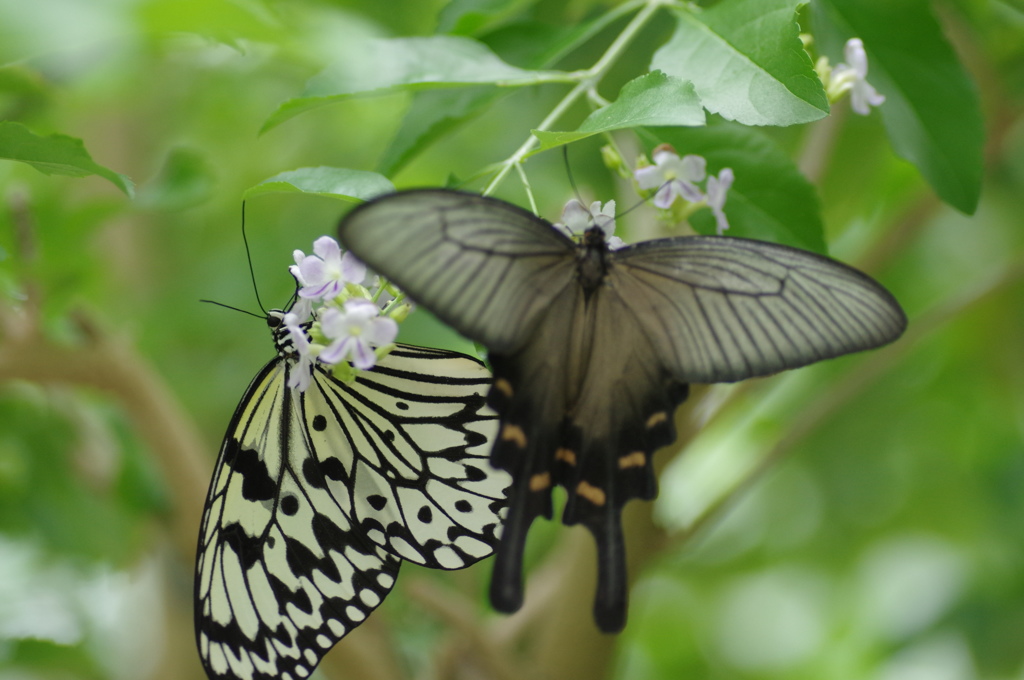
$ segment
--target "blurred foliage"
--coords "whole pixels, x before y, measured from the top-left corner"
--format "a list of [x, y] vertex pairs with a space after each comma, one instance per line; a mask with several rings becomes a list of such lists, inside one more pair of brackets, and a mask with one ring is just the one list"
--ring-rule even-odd
[[[225, 426], [248, 381], [273, 353], [264, 322], [198, 301], [206, 298], [259, 313], [241, 234], [243, 195], [253, 274], [264, 306], [284, 305], [292, 292], [291, 253], [332, 229], [350, 204], [311, 194], [342, 193], [282, 172], [321, 167], [382, 172], [399, 187], [442, 185], [454, 178], [473, 178], [523, 144], [564, 93], [564, 83], [510, 88], [481, 84], [423, 91], [397, 86], [383, 97], [341, 97], [259, 133], [281, 105], [304, 96], [307, 81], [365, 39], [432, 35], [438, 29], [473, 38], [516, 69], [587, 69], [627, 24], [630, 6], [611, 12], [604, 2], [294, 0], [0, 0], [0, 119], [51, 143], [80, 138], [86, 148], [51, 148], [65, 174], [42, 174], [28, 163], [0, 161], [0, 678], [202, 678], [191, 635], [191, 556], [171, 527], [198, 514], [206, 479], [191, 484], [194, 501], [182, 507], [182, 482], [167, 471], [189, 464], [157, 451], [195, 433], [203, 475], [209, 473]], [[695, 397], [685, 417], [710, 420], [665, 472], [655, 513], [667, 541], [639, 576], [625, 633], [599, 643], [614, 651], [607, 678], [966, 680], [1024, 678], [1024, 197], [1024, 12], [1018, 2], [995, 0], [817, 0], [799, 16], [817, 40], [809, 50], [838, 62], [851, 27], [864, 39], [888, 102], [868, 118], [851, 115], [846, 101], [832, 104], [831, 116], [809, 124], [736, 130], [710, 115], [710, 127], [615, 133], [626, 163], [661, 140], [706, 154], [711, 170], [736, 167], [736, 233], [800, 244], [862, 266], [889, 286], [912, 318], [908, 335], [890, 348], [739, 386], [715, 387]], [[407, 565], [395, 591], [365, 627], [385, 631], [397, 677], [508, 677], [543, 666], [512, 621], [487, 613], [487, 563], [458, 573], [433, 573]], [[586, 200], [617, 198], [621, 212], [640, 199], [600, 163], [601, 134], [569, 146], [570, 169]], [[610, 101], [674, 35], [667, 19], [646, 25], [599, 86]], [[525, 168], [541, 214], [554, 219], [572, 191], [559, 153], [533, 156]], [[543, 521], [531, 534], [526, 561], [540, 582], [572, 532]], [[420, 311], [403, 325], [404, 341], [473, 351], [473, 347]], [[48, 364], [13, 364], [3, 354], [37, 330]], [[620, 221], [634, 238], [656, 233], [654, 213], [641, 208]], [[183, 415], [166, 438], [147, 418], [180, 404]], [[755, 2], [704, 2], [728, 35], [730, 9]], [[577, 102], [553, 130], [573, 130], [591, 111]], [[497, 193], [525, 205], [524, 191], [509, 179]], [[467, 670], [457, 660], [474, 644], [478, 665]], [[698, 231], [712, 225], [706, 210], [692, 219]], [[155, 406], [138, 395], [154, 392], [169, 399]], [[0, 143], [0, 157], [16, 159], [18, 150]], [[266, 192], [269, 179], [297, 190]], [[789, 76], [809, 68], [801, 54]]]

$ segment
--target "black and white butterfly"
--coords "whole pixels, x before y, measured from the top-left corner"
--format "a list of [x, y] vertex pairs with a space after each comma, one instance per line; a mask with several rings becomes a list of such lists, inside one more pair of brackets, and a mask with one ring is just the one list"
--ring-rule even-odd
[[278, 354], [251, 382], [229, 424], [211, 484], [200, 529], [195, 582], [195, 626], [200, 655], [210, 677], [219, 680], [298, 680], [309, 676], [327, 651], [368, 616], [391, 590], [403, 559], [440, 569], [459, 569], [490, 555], [497, 543], [509, 477], [489, 465], [487, 457], [498, 423], [484, 401], [491, 375], [480, 361], [453, 352], [400, 345], [349, 385], [335, 379], [320, 363], [313, 363], [310, 384], [304, 392], [288, 387], [290, 372], [301, 369], [281, 311], [268, 314]]
[[492, 579], [491, 601], [499, 611], [516, 611], [522, 603], [521, 558], [527, 530], [537, 515], [552, 516], [551, 488], [558, 483], [569, 493], [562, 521], [587, 526], [597, 540], [599, 569], [594, 615], [601, 630], [614, 633], [625, 624], [627, 593], [621, 509], [632, 498], [652, 499], [656, 494], [651, 453], [674, 440], [673, 412], [686, 397], [688, 384], [739, 381], [886, 344], [901, 335], [907, 321], [898, 303], [883, 287], [859, 271], [820, 255], [770, 243], [731, 237], [695, 236], [650, 240], [611, 251], [600, 228], [589, 229], [578, 244], [538, 217], [504, 201], [448, 190], [425, 189], [389, 194], [357, 207], [339, 224], [340, 241], [359, 259], [397, 284], [413, 299], [467, 337], [487, 347], [495, 378], [488, 402], [498, 411], [501, 423], [491, 462], [513, 475], [510, 505]]

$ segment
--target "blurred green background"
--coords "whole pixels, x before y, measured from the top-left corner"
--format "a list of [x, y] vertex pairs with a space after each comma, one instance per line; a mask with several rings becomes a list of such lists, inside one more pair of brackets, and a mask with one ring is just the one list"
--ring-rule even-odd
[[[1024, 126], [1024, 7], [1017, 1], [951, 0], [933, 3], [946, 35], [978, 85], [986, 118], [985, 181], [977, 214], [968, 217], [940, 203], [911, 165], [894, 157], [877, 114], [863, 119], [837, 104], [831, 118], [800, 128], [764, 130], [801, 163], [820, 192], [832, 255], [866, 269], [890, 287], [912, 318], [908, 334], [890, 348], [747, 384], [697, 389], [680, 416], [681, 439], [653, 506], [654, 528], [627, 534], [636, 582], [626, 632], [604, 639], [588, 628], [590, 592], [578, 602], [579, 622], [565, 626], [560, 587], [577, 576], [568, 565], [591, 565], [589, 538], [545, 522], [530, 535], [528, 610], [507, 620], [486, 607], [487, 561], [458, 574], [437, 574], [406, 565], [396, 589], [374, 617], [324, 662], [324, 677], [427, 678], [583, 677], [733, 679], [1024, 680]], [[408, 94], [355, 100], [315, 110], [259, 136], [264, 121], [355, 34], [420, 35], [434, 32], [442, 0], [258, 2], [251, 0], [0, 0], [0, 118], [83, 139], [96, 162], [132, 178], [139, 188], [133, 201], [104, 179], [45, 176], [23, 164], [0, 160], [0, 679], [201, 679], [191, 628], [191, 560], [205, 488], [224, 429], [249, 380], [274, 352], [263, 322], [198, 301], [203, 298], [258, 311], [241, 236], [241, 195], [247, 188], [286, 169], [321, 165], [376, 170], [408, 107]], [[520, 91], [417, 157], [392, 177], [399, 187], [444, 184], [450, 176], [464, 177], [514, 151], [565, 89], [546, 86]], [[245, 207], [253, 271], [264, 306], [282, 305], [292, 292], [291, 253], [333, 229], [345, 206], [329, 199], [284, 194], [255, 197]], [[636, 202], [601, 166], [596, 140], [572, 146], [571, 167], [585, 197]], [[553, 220], [571, 191], [560, 155], [548, 152], [527, 167], [542, 213]], [[529, 8], [536, 25], [577, 22], [600, 5], [584, 1], [498, 4]], [[408, 342], [468, 347], [419, 312], [404, 329]], [[641, 72], [665, 31], [654, 24], [621, 68]], [[589, 65], [614, 35], [614, 27], [558, 67]], [[517, 43], [497, 30], [487, 42], [508, 61], [516, 63]], [[594, 666], [559, 666], [589, 649]], [[523, 201], [508, 182], [500, 194]]]

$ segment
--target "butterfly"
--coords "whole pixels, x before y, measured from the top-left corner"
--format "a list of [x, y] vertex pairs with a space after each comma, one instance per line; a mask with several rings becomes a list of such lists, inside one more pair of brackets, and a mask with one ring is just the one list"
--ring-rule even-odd
[[451, 190], [425, 189], [388, 194], [358, 206], [339, 223], [339, 239], [356, 257], [400, 286], [409, 296], [459, 332], [487, 347], [495, 378], [487, 399], [500, 416], [499, 434], [490, 457], [493, 465], [512, 474], [509, 509], [496, 559], [490, 593], [494, 608], [508, 613], [520, 608], [523, 596], [521, 565], [526, 534], [536, 516], [552, 517], [551, 487], [561, 485], [568, 491], [562, 522], [587, 526], [598, 547], [598, 581], [593, 615], [600, 629], [612, 633], [624, 627], [627, 599], [625, 556], [620, 514], [627, 500], [655, 498], [656, 482], [651, 462], [653, 451], [674, 441], [673, 413], [693, 383], [733, 382], [883, 345], [896, 339], [906, 327], [906, 317], [892, 295], [867, 275], [826, 257], [785, 246], [734, 237], [694, 236], [650, 240], [612, 250], [600, 228], [591, 227], [577, 243], [545, 220], [504, 201]]
[[[366, 619], [392, 589], [402, 560], [440, 569], [461, 569], [493, 553], [499, 533], [509, 475], [491, 468], [486, 457], [498, 423], [484, 402], [491, 375], [480, 361], [454, 352], [400, 345], [350, 384], [338, 380], [319, 362], [302, 369], [281, 311], [272, 311], [266, 318], [274, 333], [277, 356], [254, 377], [230, 421], [213, 476], [200, 529], [195, 582], [195, 628], [200, 655], [209, 677], [220, 680], [296, 680], [307, 677], [336, 642]], [[291, 372], [311, 370], [309, 385], [303, 392], [288, 387]]]

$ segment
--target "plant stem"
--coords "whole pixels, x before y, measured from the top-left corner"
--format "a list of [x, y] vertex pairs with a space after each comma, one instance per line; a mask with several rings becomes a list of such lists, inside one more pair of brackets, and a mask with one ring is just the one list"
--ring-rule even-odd
[[[579, 81], [538, 125], [537, 130], [546, 131], [585, 93], [592, 90], [619, 56], [624, 52], [628, 44], [661, 7], [671, 3], [667, 0], [647, 0], [636, 15], [591, 68], [573, 74]], [[494, 177], [484, 190], [482, 195], [490, 195], [514, 167], [520, 166], [525, 158], [538, 144], [537, 138], [531, 134], [525, 142], [509, 157], [500, 163], [500, 168]]]

